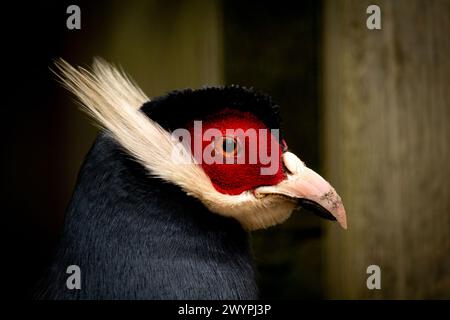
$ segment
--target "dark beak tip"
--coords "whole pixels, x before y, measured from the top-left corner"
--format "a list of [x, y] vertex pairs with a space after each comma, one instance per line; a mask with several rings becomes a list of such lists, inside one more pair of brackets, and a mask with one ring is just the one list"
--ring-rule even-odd
[[309, 211], [320, 217], [328, 220], [335, 221], [337, 220], [331, 213], [319, 204], [315, 202], [308, 199], [299, 199], [299, 203], [301, 207]]

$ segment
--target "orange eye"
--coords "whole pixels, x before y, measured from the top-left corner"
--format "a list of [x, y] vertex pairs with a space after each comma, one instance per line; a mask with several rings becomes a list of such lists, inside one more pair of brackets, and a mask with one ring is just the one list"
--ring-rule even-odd
[[215, 151], [220, 153], [221, 154], [225, 157], [232, 157], [236, 156], [239, 152], [240, 146], [237, 139], [233, 137], [229, 137], [225, 136], [218, 139], [215, 143]]

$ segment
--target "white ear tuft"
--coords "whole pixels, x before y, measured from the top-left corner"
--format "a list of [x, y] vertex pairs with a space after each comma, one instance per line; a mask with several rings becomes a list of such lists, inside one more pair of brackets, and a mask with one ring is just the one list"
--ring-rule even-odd
[[191, 192], [195, 191], [186, 187], [186, 181], [194, 181], [202, 174], [209, 180], [202, 170], [193, 165], [190, 169], [186, 168], [181, 168], [171, 161], [171, 156], [174, 145], [171, 135], [158, 124], [147, 117], [139, 108], [149, 99], [125, 74], [101, 59], [95, 59], [92, 72], [82, 68], [75, 68], [62, 59], [58, 59], [55, 64], [57, 69], [56, 73], [66, 87], [78, 97], [82, 104], [83, 109], [96, 120], [99, 125], [109, 131], [119, 144], [123, 147], [154, 175], [177, 184]]

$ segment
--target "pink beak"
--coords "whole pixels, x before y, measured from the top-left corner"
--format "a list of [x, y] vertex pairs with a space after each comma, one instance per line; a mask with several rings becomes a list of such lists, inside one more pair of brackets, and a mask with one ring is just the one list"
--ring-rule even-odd
[[278, 194], [297, 199], [303, 208], [310, 209], [319, 216], [333, 220], [337, 220], [340, 225], [347, 230], [346, 212], [344, 206], [340, 197], [335, 190], [327, 181], [314, 171], [306, 167], [304, 163], [295, 155], [287, 151], [283, 155], [283, 162], [288, 171], [287, 175], [287, 179], [276, 185], [272, 186], [267, 186], [261, 187], [255, 190], [256, 195]]

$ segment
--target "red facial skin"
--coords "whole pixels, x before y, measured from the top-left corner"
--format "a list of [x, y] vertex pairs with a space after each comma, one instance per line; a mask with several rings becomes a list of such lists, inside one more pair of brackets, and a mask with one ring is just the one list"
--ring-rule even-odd
[[[274, 185], [279, 183], [286, 178], [282, 166], [282, 148], [276, 138], [271, 134], [269, 129], [257, 118], [252, 113], [229, 109], [225, 110], [202, 121], [202, 133], [195, 132], [193, 125], [187, 129], [191, 132], [191, 149], [194, 156], [199, 163], [198, 155], [194, 154], [195, 148], [195, 141], [197, 141], [197, 145], [201, 145], [202, 155], [206, 147], [212, 148], [211, 141], [203, 141], [203, 133], [210, 128], [221, 130], [223, 137], [231, 138], [226, 135], [226, 129], [241, 129], [245, 132], [246, 130], [251, 128], [256, 129], [257, 134], [259, 129], [266, 129], [267, 131], [264, 154], [267, 154], [275, 167], [273, 174], [267, 175], [261, 174], [261, 168], [268, 168], [272, 163], [265, 164], [261, 163], [261, 158], [259, 153], [261, 135], [256, 134], [257, 143], [256, 144], [256, 163], [250, 163], [250, 152], [255, 152], [248, 140], [243, 141], [238, 137], [234, 137], [237, 141], [237, 152], [241, 152], [245, 147], [245, 164], [240, 164], [236, 163], [237, 154], [222, 152], [223, 148], [220, 147], [223, 141], [216, 142], [216, 147], [213, 153], [218, 152], [224, 159], [223, 163], [216, 163], [208, 164], [202, 159], [201, 164], [204, 171], [210, 178], [215, 189], [223, 194], [238, 195], [245, 191], [254, 189], [260, 186]], [[273, 147], [278, 149], [278, 154], [276, 158], [271, 156], [271, 144], [277, 144]], [[234, 164], [229, 164], [225, 163], [227, 157], [234, 157]]]

